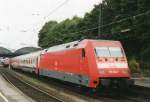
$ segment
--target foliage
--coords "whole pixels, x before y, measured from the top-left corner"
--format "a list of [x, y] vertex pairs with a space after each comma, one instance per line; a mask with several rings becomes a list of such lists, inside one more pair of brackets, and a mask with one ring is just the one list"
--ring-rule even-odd
[[142, 73], [144, 77], [150, 77], [150, 70], [143, 70]]
[[140, 70], [140, 65], [138, 61], [137, 61], [135, 57], [131, 57], [129, 60], [129, 66], [131, 70], [132, 73], [138, 73], [142, 70]]
[[[139, 60], [142, 67], [146, 67], [150, 66], [150, 65], [146, 66], [144, 66], [146, 61], [147, 64], [150, 60], [150, 57], [148, 57], [150, 52], [150, 29], [149, 31], [150, 25], [150, 0], [104, 0], [103, 3], [99, 4], [100, 5], [95, 5], [94, 9], [90, 12], [85, 14], [86, 15], [82, 18], [76, 17], [76, 16], [71, 19], [67, 19], [61, 22], [51, 21], [47, 22], [40, 31], [39, 34], [39, 46], [44, 48], [59, 44], [68, 42], [85, 38], [98, 39], [102, 39], [117, 40], [121, 41], [124, 47], [128, 57], [132, 56], [136, 56], [138, 60]], [[98, 34], [98, 29], [100, 14], [100, 8], [102, 8], [101, 15], [102, 13], [102, 22], [99, 22], [103, 25], [101, 28], [101, 32], [102, 33]], [[95, 28], [96, 29], [91, 29], [91, 28]], [[135, 63], [134, 61], [131, 63]], [[134, 15], [139, 15], [137, 16]], [[84, 29], [89, 29], [87, 30]]]

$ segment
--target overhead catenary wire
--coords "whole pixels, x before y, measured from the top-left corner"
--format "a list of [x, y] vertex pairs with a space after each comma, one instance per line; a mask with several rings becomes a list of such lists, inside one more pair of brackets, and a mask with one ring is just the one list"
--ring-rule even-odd
[[[51, 15], [53, 14], [67, 3], [70, 1], [68, 0], [66, 0], [59, 5], [53, 9], [45, 16], [38, 22], [35, 24], [42, 22], [44, 22], [45, 23], [47, 18]], [[32, 27], [30, 28], [29, 28], [26, 30], [22, 30], [22, 32], [26, 32], [32, 29], [34, 30], [32, 31], [36, 30]]]
[[95, 30], [103, 27], [107, 27], [107, 26], [115, 24], [120, 23], [127, 20], [132, 19], [130, 18], [135, 19], [137, 17], [139, 17], [150, 13], [150, 10], [147, 11], [143, 13], [138, 14], [134, 16], [129, 16], [131, 17], [124, 18], [120, 20], [116, 21], [103, 25], [99, 25], [95, 27], [86, 29], [76, 32], [66, 33], [68, 34], [72, 34], [83, 33], [87, 31]]
[[59, 5], [51, 11], [49, 12], [47, 16], [44, 17], [44, 19], [45, 19], [54, 13], [63, 6], [68, 2], [69, 2], [69, 0], [65, 0], [64, 2]]

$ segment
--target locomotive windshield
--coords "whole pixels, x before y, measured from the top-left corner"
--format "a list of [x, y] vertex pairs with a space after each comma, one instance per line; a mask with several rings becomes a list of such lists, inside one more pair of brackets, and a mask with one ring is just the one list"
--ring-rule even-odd
[[123, 50], [119, 47], [96, 47], [95, 50], [97, 56], [100, 57], [123, 57], [124, 53], [123, 55]]
[[108, 47], [97, 47], [95, 48], [96, 54], [98, 57], [110, 57], [110, 53]]

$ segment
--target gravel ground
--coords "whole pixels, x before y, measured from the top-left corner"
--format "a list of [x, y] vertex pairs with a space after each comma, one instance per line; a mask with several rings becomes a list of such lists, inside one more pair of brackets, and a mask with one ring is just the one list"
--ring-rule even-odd
[[[149, 102], [150, 99], [146, 97], [141, 97], [142, 94], [139, 94], [139, 92], [142, 92], [137, 89], [136, 88], [137, 92], [130, 92], [126, 94], [122, 93], [120, 93], [114, 94], [117, 92], [115, 92], [116, 90], [112, 91], [114, 92], [108, 95], [104, 93], [102, 93], [97, 96], [98, 95], [93, 95], [85, 94], [85, 92], [80, 92], [77, 87], [67, 86], [63, 84], [65, 83], [60, 81], [58, 82], [62, 84], [59, 84], [59, 86], [57, 81], [49, 80], [49, 79], [44, 77], [40, 78], [35, 77], [28, 73], [26, 73], [19, 71], [12, 71], [15, 73], [21, 78], [24, 80], [28, 81], [28, 82], [33, 84], [37, 87], [40, 88], [45, 91], [53, 94], [57, 96], [57, 97], [61, 97], [66, 102]], [[71, 90], [68, 88], [72, 88]], [[143, 92], [145, 93], [146, 92], [142, 91]], [[44, 78], [44, 82], [43, 80]]]

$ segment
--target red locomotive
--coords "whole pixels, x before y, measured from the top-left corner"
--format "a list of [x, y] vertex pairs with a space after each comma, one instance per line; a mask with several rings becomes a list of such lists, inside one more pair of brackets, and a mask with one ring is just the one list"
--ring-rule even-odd
[[18, 56], [14, 58], [11, 59], [11, 66], [14, 68], [18, 68], [23, 70], [26, 71], [34, 72], [39, 75], [46, 76], [77, 84], [80, 85], [92, 88], [95, 88], [102, 85], [107, 86], [113, 84], [132, 84], [133, 82], [130, 78], [130, 71], [128, 65], [127, 59], [122, 46], [120, 42], [119, 41], [101, 40], [93, 40], [85, 39], [85, 40], [68, 43], [51, 47], [47, 49], [40, 51], [24, 55]]

